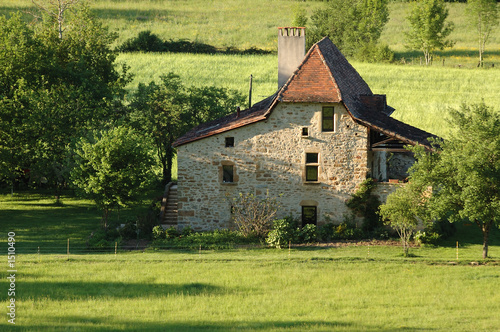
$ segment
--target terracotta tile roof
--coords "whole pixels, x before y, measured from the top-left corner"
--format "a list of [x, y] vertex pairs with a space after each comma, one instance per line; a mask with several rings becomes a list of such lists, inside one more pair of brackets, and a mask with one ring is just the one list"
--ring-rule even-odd
[[354, 120], [368, 127], [409, 144], [419, 144], [431, 147], [427, 138], [436, 136], [392, 118], [388, 116], [395, 110], [387, 105], [384, 95], [374, 95], [368, 85], [329, 39], [325, 37], [311, 48], [300, 65], [284, 86], [273, 95], [257, 103], [250, 108], [241, 112], [239, 116], [235, 113], [200, 125], [194, 128], [174, 142], [174, 147], [267, 119], [278, 102], [343, 103]]

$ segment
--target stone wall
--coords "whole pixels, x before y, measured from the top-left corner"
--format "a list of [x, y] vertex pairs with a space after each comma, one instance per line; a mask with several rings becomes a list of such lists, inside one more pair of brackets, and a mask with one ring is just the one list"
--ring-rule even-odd
[[[318, 226], [326, 222], [325, 216], [334, 221], [341, 221], [344, 214], [348, 212], [345, 202], [369, 173], [367, 148], [368, 142], [366, 127], [355, 123], [341, 104], [335, 104], [335, 114], [336, 128], [335, 132], [321, 132], [322, 104], [278, 103], [267, 121], [263, 121], [183, 145], [178, 148], [178, 163], [179, 227], [191, 226], [196, 230], [207, 230], [231, 227], [231, 201], [240, 193], [252, 193], [264, 197], [268, 191], [270, 196], [278, 197], [282, 207], [279, 212], [280, 216], [292, 216], [300, 218], [303, 204], [317, 206]], [[305, 153], [319, 153], [319, 181], [315, 183], [305, 183]], [[222, 165], [235, 165], [234, 183], [222, 183]], [[234, 137], [234, 147], [225, 147], [225, 137]], [[302, 135], [304, 126], [308, 128], [308, 137]]]

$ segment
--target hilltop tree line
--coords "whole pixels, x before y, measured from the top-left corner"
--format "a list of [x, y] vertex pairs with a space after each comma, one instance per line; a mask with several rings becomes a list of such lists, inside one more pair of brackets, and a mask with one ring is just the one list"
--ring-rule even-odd
[[[295, 7], [293, 25], [309, 27], [310, 44], [327, 35], [346, 56], [351, 56], [359, 60], [371, 62], [392, 61], [394, 54], [387, 45], [383, 45], [379, 41], [382, 32], [389, 19], [388, 0], [329, 0], [323, 9], [316, 10], [309, 19], [305, 13], [305, 8], [299, 5]], [[453, 23], [448, 21], [448, 11], [444, 0], [418, 0], [412, 2], [410, 10], [406, 18], [406, 27], [402, 27], [405, 35], [405, 45], [408, 49], [422, 51], [426, 64], [430, 64], [434, 51], [454, 46], [454, 41], [448, 38], [454, 28]], [[483, 55], [490, 34], [499, 22], [499, 6], [496, 0], [467, 0], [467, 12], [471, 32], [477, 35], [479, 58], [479, 66], [483, 66]]]
[[47, 14], [43, 9], [38, 13], [40, 18], [37, 22], [25, 23], [18, 13], [10, 18], [0, 17], [0, 185], [14, 189], [39, 187], [52, 188], [56, 193], [72, 185], [97, 201], [104, 211], [126, 205], [155, 179], [157, 184], [170, 181], [173, 152], [171, 145], [175, 139], [197, 124], [225, 115], [243, 103], [243, 97], [237, 92], [212, 86], [200, 87], [186, 86], [174, 72], [162, 76], [161, 81], [139, 86], [129, 97], [124, 89], [132, 77], [126, 65], [119, 68], [115, 65], [116, 53], [110, 46], [117, 36], [95, 19], [84, 5], [71, 1], [73, 7], [63, 13], [64, 18]]

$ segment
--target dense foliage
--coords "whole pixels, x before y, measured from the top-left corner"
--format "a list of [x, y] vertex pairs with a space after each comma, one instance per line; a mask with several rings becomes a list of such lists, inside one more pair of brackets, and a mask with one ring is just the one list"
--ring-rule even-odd
[[[439, 220], [445, 218], [452, 222], [465, 221], [476, 223], [483, 233], [483, 258], [488, 257], [489, 234], [492, 228], [500, 226], [500, 114], [484, 104], [477, 104], [470, 106], [464, 105], [458, 110], [450, 110], [449, 117], [450, 124], [454, 130], [448, 140], [436, 142], [433, 152], [427, 152], [421, 147], [411, 148], [415, 153], [417, 161], [411, 169], [410, 181], [421, 190], [420, 200], [426, 207], [431, 219]], [[432, 186], [432, 195], [426, 194], [428, 186]]]
[[2, 180], [13, 183], [25, 174], [28, 185], [46, 183], [54, 187], [61, 187], [67, 180], [67, 172], [64, 168], [65, 147], [88, 130], [99, 128], [120, 116], [120, 100], [124, 92], [123, 88], [128, 81], [126, 70], [119, 73], [114, 64], [115, 54], [109, 46], [116, 37], [92, 17], [85, 8], [81, 8], [66, 25], [63, 38], [59, 38], [58, 29], [50, 21], [40, 25], [31, 25], [22, 21], [18, 14], [8, 19], [0, 16], [0, 158], [2, 165]]
[[[333, 0], [328, 2], [326, 8], [315, 11], [311, 17], [312, 27], [309, 40], [315, 42], [327, 35], [345, 56], [354, 56], [364, 60], [373, 60], [373, 56], [383, 56], [386, 51], [390, 58], [392, 53], [385, 47], [378, 44], [382, 31], [389, 18], [388, 4], [387, 0], [357, 0], [353, 1], [345, 0]], [[379, 61], [384, 59], [374, 59]]]
[[172, 163], [175, 151], [172, 145], [175, 140], [192, 128], [202, 123], [218, 118], [235, 111], [237, 106], [243, 104], [243, 97], [237, 92], [223, 88], [219, 88], [214, 86], [190, 87], [185, 86], [178, 75], [171, 72], [160, 77], [161, 83], [151, 81], [148, 85], [140, 84], [137, 90], [132, 97], [130, 106], [131, 110], [128, 119], [133, 127], [152, 139], [157, 155], [162, 167], [163, 183], [168, 183], [171, 179]]
[[71, 172], [71, 177], [74, 184], [82, 191], [84, 195], [92, 199], [103, 212], [103, 226], [107, 228], [108, 214], [110, 210], [128, 206], [142, 198], [142, 192], [148, 188], [154, 178], [152, 171], [153, 159], [147, 147], [147, 142], [136, 132], [130, 128], [119, 126], [106, 131], [95, 132], [91, 137], [81, 139], [77, 144], [74, 153], [75, 166]]

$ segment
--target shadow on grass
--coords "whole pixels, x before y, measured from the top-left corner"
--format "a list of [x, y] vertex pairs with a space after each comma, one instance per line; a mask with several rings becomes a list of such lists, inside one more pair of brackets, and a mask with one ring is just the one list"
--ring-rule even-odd
[[[456, 247], [457, 240], [460, 247], [467, 247], [473, 245], [483, 245], [483, 236], [482, 232], [476, 224], [472, 223], [455, 223], [456, 231], [453, 235], [446, 239], [441, 241], [438, 245], [445, 247]], [[490, 229], [489, 240], [489, 246], [500, 246], [500, 230], [494, 226]]]
[[42, 282], [20, 281], [19, 293], [16, 289], [16, 296], [21, 299], [27, 299], [48, 298], [52, 300], [75, 300], [93, 298], [135, 298], [158, 297], [173, 295], [193, 296], [206, 295], [219, 295], [241, 291], [241, 289], [230, 290], [209, 284], [201, 283], [169, 284], [162, 283], [158, 284], [148, 283], [106, 282], [84, 282], [80, 281], [70, 282]]
[[48, 317], [47, 321], [41, 324], [28, 327], [38, 331], [59, 331], [71, 329], [73, 331], [180, 331], [283, 331], [328, 331], [341, 330], [384, 331], [388, 332], [405, 331], [426, 331], [433, 330], [428, 328], [424, 329], [420, 328], [400, 327], [388, 328], [387, 326], [365, 325], [358, 323], [317, 320], [276, 320], [264, 321], [254, 320], [248, 321], [232, 320], [229, 318], [223, 322], [203, 321], [170, 321], [166, 318], [164, 322], [138, 321], [133, 321], [110, 317], [105, 319], [80, 316], [62, 316], [58, 317]]

